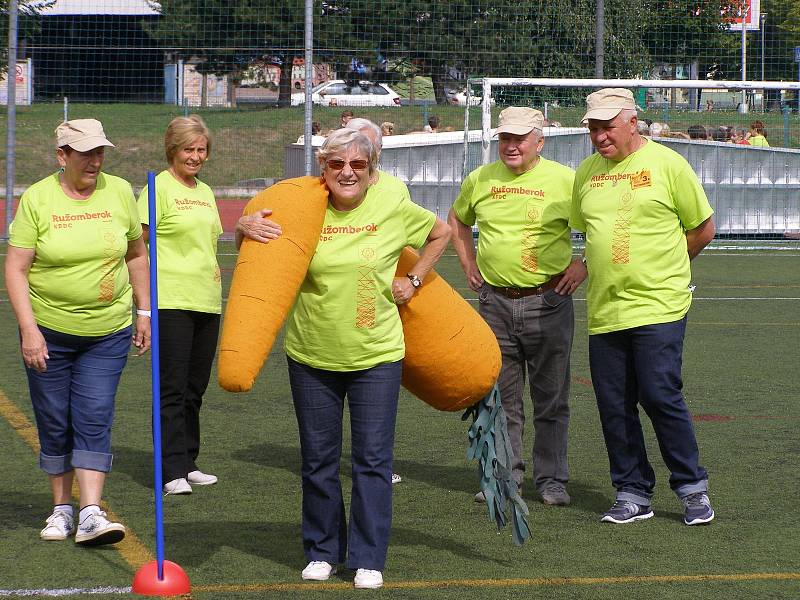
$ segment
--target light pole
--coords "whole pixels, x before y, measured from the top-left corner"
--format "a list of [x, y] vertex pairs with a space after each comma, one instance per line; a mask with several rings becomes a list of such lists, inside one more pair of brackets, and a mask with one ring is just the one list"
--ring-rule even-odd
[[[760, 13], [760, 25], [761, 47], [761, 81], [765, 81], [765, 26], [767, 17], [767, 13]], [[767, 90], [762, 90], [762, 112], [766, 112], [767, 106], [767, 100], [766, 98]]]

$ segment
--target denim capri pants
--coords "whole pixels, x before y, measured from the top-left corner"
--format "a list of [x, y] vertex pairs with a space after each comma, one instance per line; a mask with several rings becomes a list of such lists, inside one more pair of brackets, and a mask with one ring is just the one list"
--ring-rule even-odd
[[72, 335], [39, 326], [47, 346], [49, 357], [46, 362], [46, 371], [41, 373], [26, 367], [31, 398], [36, 420], [40, 445], [39, 467], [50, 475], [59, 475], [77, 468], [106, 472], [111, 470], [113, 456], [110, 451], [115, 396], [122, 371], [126, 363], [131, 339], [131, 326], [104, 336], [92, 337]]

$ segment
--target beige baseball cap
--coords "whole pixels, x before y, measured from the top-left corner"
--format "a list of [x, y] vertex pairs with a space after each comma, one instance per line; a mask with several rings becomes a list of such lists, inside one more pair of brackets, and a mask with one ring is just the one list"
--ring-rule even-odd
[[516, 135], [526, 135], [534, 129], [542, 130], [544, 125], [544, 115], [538, 110], [526, 107], [508, 107], [500, 112], [498, 125], [495, 134], [506, 133], [510, 133]]
[[605, 120], [610, 120], [616, 117], [622, 110], [629, 109], [638, 110], [631, 91], [623, 88], [604, 88], [587, 96], [587, 111], [580, 122], [584, 124], [590, 119]]
[[115, 147], [106, 137], [101, 122], [95, 119], [76, 119], [61, 123], [55, 130], [56, 136], [56, 147], [69, 146], [79, 152], [85, 152], [101, 146]]

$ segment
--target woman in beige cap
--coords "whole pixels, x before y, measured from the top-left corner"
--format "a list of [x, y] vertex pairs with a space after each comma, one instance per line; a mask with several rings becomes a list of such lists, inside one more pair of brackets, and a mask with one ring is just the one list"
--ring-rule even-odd
[[[112, 465], [110, 438], [117, 387], [132, 340], [140, 356], [150, 347], [150, 304], [147, 256], [131, 184], [101, 171], [105, 148], [114, 146], [107, 140], [100, 122], [92, 118], [63, 122], [56, 130], [56, 156], [61, 170], [30, 186], [22, 197], [11, 230], [5, 272], [7, 292], [19, 325], [22, 355], [37, 424], [40, 447], [39, 465], [49, 476], [55, 507], [39, 537], [49, 541], [63, 540], [74, 533], [76, 544], [97, 545], [120, 542], [126, 534], [124, 525], [110, 521], [100, 505], [105, 478]], [[80, 492], [80, 511], [76, 526], [71, 497], [72, 479], [77, 479]], [[132, 320], [131, 299], [136, 300], [136, 320]]]

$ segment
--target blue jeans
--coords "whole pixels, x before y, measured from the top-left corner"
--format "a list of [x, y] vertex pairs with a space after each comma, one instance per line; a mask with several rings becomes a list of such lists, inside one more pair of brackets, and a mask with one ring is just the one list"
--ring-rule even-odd
[[603, 334], [591, 335], [589, 339], [590, 369], [608, 455], [612, 482], [617, 491], [617, 498], [649, 506], [655, 485], [655, 474], [648, 460], [638, 408], [639, 404], [651, 420], [662, 456], [670, 472], [670, 487], [680, 497], [699, 491], [707, 491], [707, 472], [699, 463], [699, 453], [692, 421], [682, 393], [681, 366], [686, 317], [676, 322], [651, 325]]
[[48, 349], [47, 370], [41, 373], [26, 367], [31, 398], [36, 419], [40, 446], [39, 464], [42, 470], [51, 475], [59, 475], [77, 468], [106, 472], [110, 471], [113, 457], [110, 451], [115, 395], [122, 371], [126, 363], [131, 341], [131, 327], [104, 336], [94, 337], [77, 336], [40, 327]]
[[[402, 361], [378, 365], [368, 369], [349, 372], [337, 372], [317, 369], [297, 362], [287, 357], [290, 381], [300, 435], [302, 462], [302, 535], [306, 560], [339, 564], [345, 562], [350, 569], [362, 568], [383, 571], [390, 537], [392, 513], [392, 490], [391, 479], [395, 423], [402, 368]], [[351, 428], [352, 489], [349, 528], [346, 519], [340, 479], [343, 408], [345, 396], [348, 400]]]

